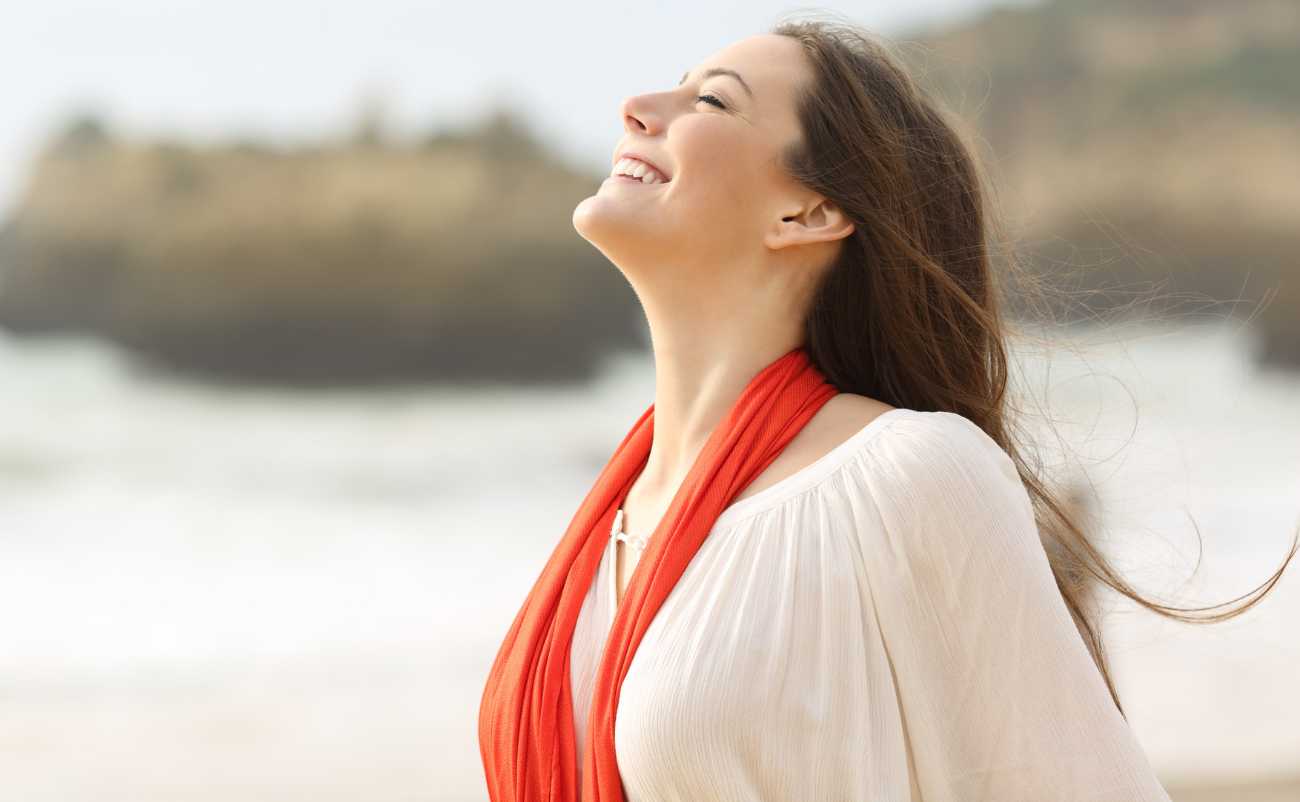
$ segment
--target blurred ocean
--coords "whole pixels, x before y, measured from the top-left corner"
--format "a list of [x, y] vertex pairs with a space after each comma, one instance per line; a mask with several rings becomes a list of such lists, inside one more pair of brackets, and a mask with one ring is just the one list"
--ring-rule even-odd
[[[78, 339], [31, 341], [0, 337], [0, 793], [3, 800], [484, 800], [475, 724], [480, 691], [495, 650], [547, 556], [613, 448], [653, 397], [653, 370], [648, 354], [616, 357], [591, 385], [526, 390], [480, 387], [338, 391], [286, 391], [213, 386], [144, 371], [111, 347]], [[1173, 605], [1197, 606], [1230, 600], [1263, 581], [1282, 560], [1300, 513], [1300, 376], [1251, 368], [1252, 338], [1232, 325], [1169, 328], [1123, 327], [1073, 334], [1082, 352], [1019, 353], [1022, 380], [1050, 402], [1058, 431], [1085, 461], [1111, 527], [1107, 546], [1139, 588]], [[1232, 622], [1200, 627], [1165, 623], [1115, 597], [1107, 630], [1116, 679], [1131, 722], [1164, 780], [1206, 780], [1285, 771], [1300, 766], [1300, 580], [1296, 563], [1264, 604]], [[1194, 524], [1205, 538], [1200, 568]]]

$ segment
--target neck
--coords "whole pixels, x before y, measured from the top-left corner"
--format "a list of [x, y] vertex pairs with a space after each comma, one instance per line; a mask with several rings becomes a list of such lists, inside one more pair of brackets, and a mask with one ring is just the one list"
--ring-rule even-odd
[[635, 483], [637, 493], [666, 500], [675, 493], [710, 436], [758, 372], [803, 342], [803, 330], [796, 322], [783, 326], [761, 324], [751, 326], [714, 318], [702, 326], [666, 325], [647, 307], [655, 369], [654, 419], [652, 445], [644, 468]]

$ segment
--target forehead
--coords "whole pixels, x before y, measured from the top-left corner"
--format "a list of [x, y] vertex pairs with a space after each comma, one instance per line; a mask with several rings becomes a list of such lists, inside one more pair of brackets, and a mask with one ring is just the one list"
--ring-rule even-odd
[[715, 52], [696, 64], [688, 73], [696, 78], [711, 68], [725, 68], [738, 72], [754, 94], [752, 100], [733, 78], [720, 77], [713, 80], [723, 81], [735, 87], [733, 94], [754, 117], [777, 119], [783, 116], [793, 119], [793, 108], [797, 90], [809, 73], [799, 42], [789, 37], [775, 34], [758, 34], [735, 42]]

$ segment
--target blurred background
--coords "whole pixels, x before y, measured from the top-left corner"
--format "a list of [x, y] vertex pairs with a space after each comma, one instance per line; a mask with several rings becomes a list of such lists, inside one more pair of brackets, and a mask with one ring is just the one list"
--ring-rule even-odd
[[[801, 7], [779, 3], [516, 4], [45, 0], [6, 7], [0, 35], [0, 361], [0, 800], [485, 800], [475, 721], [485, 675], [514, 614], [600, 468], [654, 394], [644, 317], [622, 275], [572, 229], [571, 210], [607, 176], [626, 95], [671, 87], [693, 63]], [[1040, 339], [1013, 342], [1017, 391], [1046, 468], [1098, 516], [1101, 542], [1140, 590], [1178, 607], [1226, 603], [1264, 582], [1283, 561], [1300, 517], [1300, 10], [1296, 0], [1066, 0], [1008, 5], [972, 0], [817, 5], [892, 38], [923, 81], [976, 131], [1020, 256], [1079, 301], [1022, 326]], [[1264, 601], [1241, 617], [1204, 626], [1171, 623], [1110, 594], [1104, 632], [1128, 718], [1174, 800], [1300, 800], [1300, 565], [1293, 565]]]

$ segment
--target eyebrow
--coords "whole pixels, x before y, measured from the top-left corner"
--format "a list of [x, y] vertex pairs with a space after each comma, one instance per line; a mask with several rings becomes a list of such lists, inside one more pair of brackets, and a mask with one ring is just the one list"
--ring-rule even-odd
[[[702, 80], [710, 77], [719, 76], [730, 76], [737, 80], [752, 100], [753, 98], [753, 92], [749, 86], [738, 72], [730, 69], [718, 67], [705, 69], [701, 77]], [[690, 74], [689, 69], [682, 77], [679, 82], [679, 86], [685, 83]]]

